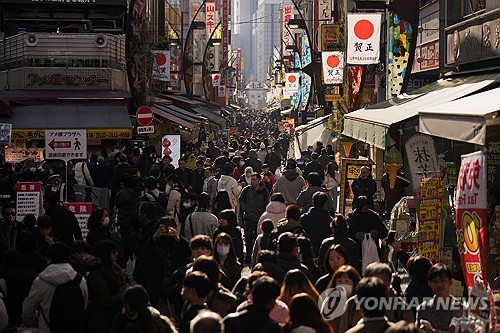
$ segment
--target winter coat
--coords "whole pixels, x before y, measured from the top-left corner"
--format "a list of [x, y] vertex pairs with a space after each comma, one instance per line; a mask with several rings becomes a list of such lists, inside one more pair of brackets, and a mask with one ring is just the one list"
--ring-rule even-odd
[[237, 257], [240, 262], [244, 262], [243, 259], [244, 259], [243, 252], [243, 241], [240, 229], [238, 228], [227, 226], [228, 227], [223, 227], [219, 226], [214, 232], [213, 238], [214, 242], [216, 238], [220, 233], [224, 232], [230, 235], [231, 239], [232, 237], [233, 244], [236, 254]]
[[259, 219], [258, 223], [257, 230], [258, 233], [262, 233], [262, 229], [261, 227], [264, 220], [268, 219], [272, 220], [274, 225], [274, 229], [276, 229], [278, 224], [278, 221], [285, 217], [285, 215], [286, 205], [280, 202], [276, 201], [273, 201], [266, 205], [266, 210], [261, 216]]
[[314, 254], [317, 255], [319, 251], [322, 241], [330, 235], [330, 225], [332, 218], [328, 210], [321, 208], [315, 207], [311, 207], [307, 212], [302, 215], [300, 221], [306, 233], [310, 239]]
[[377, 186], [373, 178], [369, 177], [366, 179], [358, 178], [354, 180], [351, 186], [352, 191], [354, 195], [353, 202], [360, 196], [366, 196], [368, 200], [368, 206], [370, 209], [374, 209], [373, 196], [377, 190]]
[[198, 208], [196, 208], [194, 212], [189, 215], [186, 219], [185, 223], [184, 234], [186, 240], [190, 241], [192, 237], [200, 234], [207, 235], [212, 237], [214, 232], [217, 227], [218, 223], [218, 218], [214, 215], [208, 211]]
[[298, 269], [305, 273], [308, 278], [314, 283], [315, 281], [312, 275], [307, 267], [298, 260], [298, 258], [293, 255], [288, 253], [284, 253], [280, 252], [279, 254], [278, 252], [278, 259], [277, 263], [280, 268], [285, 272], [287, 272], [293, 269]]
[[[142, 328], [137, 318], [131, 319], [125, 315], [120, 312], [115, 318], [112, 326], [111, 333], [144, 333]], [[169, 318], [160, 314], [160, 312], [153, 307], [149, 306], [148, 309], [151, 313], [153, 320], [153, 326], [151, 332], [154, 333], [177, 333], [177, 331], [172, 323]]]
[[239, 186], [236, 180], [231, 176], [226, 175], [222, 175], [219, 180], [218, 183], [217, 189], [218, 191], [225, 190], [228, 192], [232, 208], [236, 210], [236, 208], [238, 204], [238, 200], [241, 190], [241, 186]]
[[326, 253], [331, 246], [335, 244], [339, 244], [343, 246], [347, 251], [349, 258], [349, 264], [356, 268], [359, 273], [361, 268], [359, 263], [360, 259], [360, 251], [357, 243], [346, 235], [339, 232], [337, 232], [332, 236], [324, 239], [320, 246], [318, 257], [318, 263], [319, 267], [325, 271], [329, 271], [328, 267], [324, 267], [324, 262]]
[[[45, 321], [42, 317], [38, 317], [38, 326], [36, 324], [36, 318], [37, 310], [40, 308], [47, 317], [49, 316], [52, 300], [56, 287], [72, 280], [77, 276], [77, 272], [73, 269], [69, 263], [64, 263], [60, 264], [50, 264], [45, 270], [40, 273], [33, 283], [28, 296], [23, 303], [23, 322], [28, 327], [37, 327], [44, 333], [50, 333], [50, 329]], [[82, 277], [80, 285], [84, 301], [84, 307], [87, 308], [88, 296], [88, 292], [86, 280]]]
[[137, 213], [136, 209], [139, 195], [131, 188], [125, 188], [116, 194], [115, 203], [115, 208], [118, 209], [118, 224], [120, 227], [120, 233], [123, 239], [126, 257], [130, 256], [134, 248], [138, 233], [135, 224], [137, 220]]
[[18, 221], [14, 221], [10, 227], [3, 218], [0, 222], [0, 257], [3, 257], [3, 254], [10, 248], [15, 248], [17, 236], [24, 231], [28, 231], [28, 227], [23, 223]]
[[120, 190], [120, 182], [122, 174], [129, 173], [130, 169], [132, 168], [128, 163], [124, 162], [120, 162], [113, 168], [109, 185], [110, 189], [113, 193], [118, 193]]
[[77, 184], [87, 186], [93, 186], [94, 182], [89, 169], [86, 162], [84, 161], [79, 161], [74, 167], [74, 177]]
[[213, 204], [218, 191], [217, 188], [217, 180], [212, 175], [210, 178], [206, 178], [204, 181], [203, 188], [203, 192], [205, 192], [209, 195], [210, 201], [210, 208]]
[[[322, 192], [328, 194], [328, 191], [321, 187], [315, 186], [308, 186], [305, 190], [301, 191], [297, 198], [297, 204], [301, 209], [303, 213], [307, 212], [313, 205], [312, 196], [317, 192]], [[332, 199], [328, 195], [328, 199], [325, 205], [325, 209], [330, 212], [333, 208], [333, 204]]]
[[92, 178], [94, 182], [94, 186], [101, 188], [105, 188], [109, 186], [112, 172], [112, 169], [104, 163], [99, 163], [95, 168], [92, 173]]
[[114, 272], [116, 276], [112, 276], [113, 272], [105, 272], [99, 265], [92, 269], [88, 277], [87, 282], [89, 293], [90, 304], [87, 310], [87, 328], [88, 332], [99, 333], [99, 332], [106, 333], [110, 331], [114, 317], [120, 312], [122, 303], [121, 300], [121, 287], [122, 281], [120, 281], [121, 274], [119, 265], [114, 267]]
[[223, 321], [226, 332], [232, 332], [251, 333], [255, 332], [270, 333], [279, 333], [280, 331], [279, 324], [273, 320], [269, 318], [269, 310], [259, 305], [250, 305], [242, 311], [228, 315]]
[[97, 241], [106, 240], [110, 240], [110, 235], [109, 228], [106, 226], [101, 225], [103, 224], [97, 224], [99, 225], [95, 225], [91, 230], [90, 228], [85, 241], [91, 245], [95, 244]]
[[247, 167], [252, 167], [253, 171], [259, 173], [262, 171], [262, 162], [258, 159], [254, 157], [250, 157], [245, 160], [246, 164], [244, 165]]
[[275, 279], [281, 284], [284, 278], [285, 274], [285, 273], [282, 268], [275, 263], [271, 262], [264, 262], [262, 263], [257, 263], [254, 267], [252, 271], [263, 271]]
[[298, 174], [295, 170], [287, 170], [282, 176], [278, 178], [275, 185], [274, 184], [273, 193], [281, 192], [284, 197], [286, 205], [295, 204], [298, 196], [304, 187], [306, 183], [303, 177]]
[[250, 221], [254, 222], [258, 221], [262, 214], [266, 211], [266, 207], [269, 201], [270, 196], [268, 190], [261, 182], [256, 190], [250, 185], [246, 186], [242, 191], [239, 198], [240, 210], [242, 217], [242, 221]]
[[261, 161], [263, 164], [265, 161], [265, 160], [267, 153], [266, 149], [265, 148], [263, 149], [259, 149], [257, 152], [257, 159]]
[[78, 221], [73, 213], [62, 206], [56, 205], [46, 210], [46, 214], [50, 216], [53, 220], [52, 231], [56, 239], [65, 243], [69, 246], [73, 245], [74, 240], [83, 240], [82, 235], [80, 227]]
[[190, 180], [190, 186], [193, 192], [197, 194], [199, 194], [203, 191], [203, 187], [205, 178], [204, 170], [202, 170], [200, 174], [197, 169], [193, 170], [192, 169]]
[[310, 162], [304, 167], [304, 177], [306, 177], [306, 179], [310, 172], [316, 172], [323, 181], [325, 174], [325, 170], [323, 165], [316, 160], [314, 160]]

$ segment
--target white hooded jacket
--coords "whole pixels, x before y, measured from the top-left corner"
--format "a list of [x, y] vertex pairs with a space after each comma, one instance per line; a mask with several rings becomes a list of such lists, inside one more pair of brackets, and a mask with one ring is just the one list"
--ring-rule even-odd
[[261, 216], [258, 222], [257, 229], [257, 231], [259, 234], [263, 232], [261, 228], [263, 220], [269, 219], [272, 220], [275, 230], [277, 227], [278, 221], [285, 217], [286, 206], [285, 204], [278, 201], [273, 201], [266, 205], [266, 210]]
[[[37, 309], [40, 307], [47, 318], [49, 316], [51, 304], [56, 287], [72, 280], [76, 277], [77, 273], [69, 263], [63, 263], [61, 264], [52, 264], [39, 274], [32, 284], [28, 297], [24, 300], [22, 312], [23, 320], [24, 324], [28, 327], [37, 327], [36, 322], [36, 317]], [[82, 277], [80, 284], [80, 287], [84, 300], [85, 309], [87, 307], [88, 299], [88, 292], [86, 280]], [[46, 333], [50, 333], [50, 329], [40, 314], [38, 318], [38, 329], [39, 329]]]
[[227, 175], [222, 175], [219, 181], [218, 182], [217, 191], [226, 190], [228, 193], [232, 208], [235, 210], [237, 209], [238, 201], [239, 196], [242, 189], [240, 185], [238, 185], [238, 183], [234, 178], [234, 177]]

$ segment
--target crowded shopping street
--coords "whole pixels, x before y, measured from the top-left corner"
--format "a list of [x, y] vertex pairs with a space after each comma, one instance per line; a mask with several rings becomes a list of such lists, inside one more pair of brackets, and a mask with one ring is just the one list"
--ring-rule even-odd
[[500, 0], [0, 0], [0, 333], [500, 333], [500, 124]]

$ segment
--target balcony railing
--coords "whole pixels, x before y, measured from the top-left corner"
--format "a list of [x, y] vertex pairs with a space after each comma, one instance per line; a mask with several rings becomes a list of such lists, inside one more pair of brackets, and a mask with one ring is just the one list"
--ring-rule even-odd
[[22, 33], [8, 38], [0, 42], [0, 68], [5, 69], [9, 69], [25, 67], [72, 67], [113, 68], [126, 70], [125, 44], [125, 35], [98, 34], [75, 34], [53, 33]]

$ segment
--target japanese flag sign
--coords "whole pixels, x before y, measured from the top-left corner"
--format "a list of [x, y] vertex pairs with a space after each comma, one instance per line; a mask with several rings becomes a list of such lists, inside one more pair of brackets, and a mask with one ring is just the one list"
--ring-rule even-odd
[[217, 92], [218, 90], [218, 97], [226, 97], [226, 87], [224, 86], [219, 86]]
[[381, 14], [359, 14], [349, 14], [347, 19], [348, 25], [347, 58], [347, 63], [356, 65], [375, 64], [379, 62], [380, 50], [380, 36]]
[[486, 287], [488, 275], [486, 271], [487, 265], [487, 245], [486, 230], [488, 223], [487, 219], [486, 178], [486, 156], [482, 151], [461, 156], [461, 165], [459, 173], [456, 191], [456, 220], [457, 244], [460, 256], [466, 284], [469, 289], [476, 283], [484, 284]]
[[157, 79], [161, 81], [170, 81], [170, 51], [164, 50], [155, 50], [150, 52], [154, 53], [154, 58], [152, 72], [152, 76]]
[[285, 88], [288, 94], [289, 93], [293, 93], [298, 91], [299, 87], [299, 75], [296, 73], [286, 73], [286, 77]]
[[218, 73], [214, 73], [216, 74], [212, 74], [212, 86], [214, 87], [216, 87], [220, 86], [221, 75]]
[[323, 80], [326, 85], [338, 84], [342, 84], [343, 80], [344, 58], [344, 53], [336, 51], [323, 51], [322, 56]]

